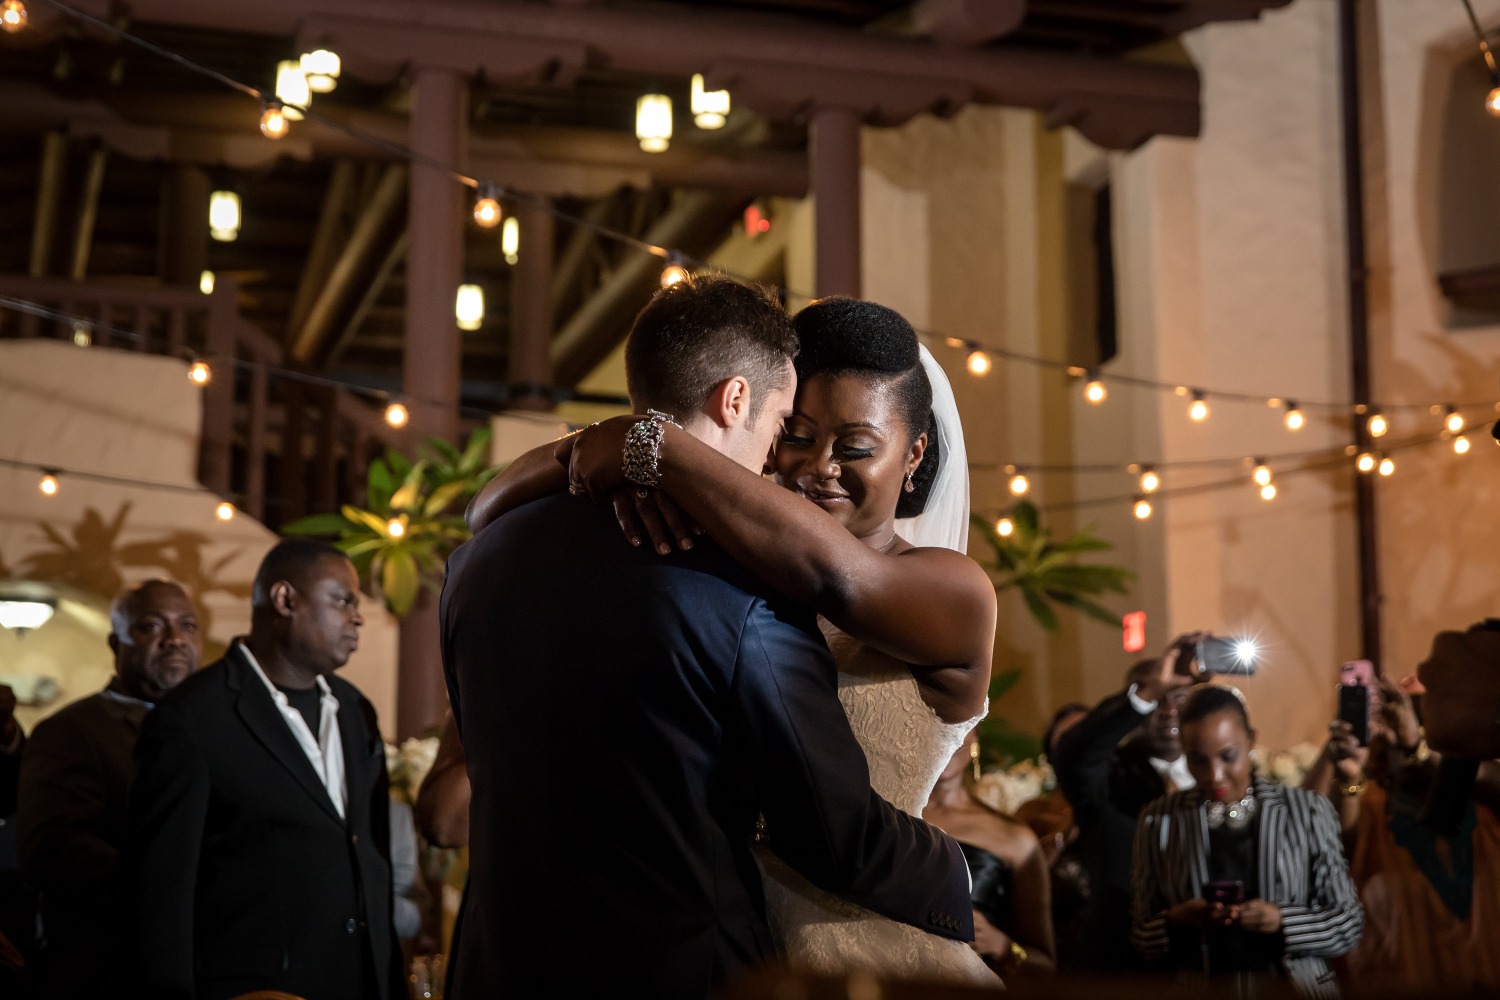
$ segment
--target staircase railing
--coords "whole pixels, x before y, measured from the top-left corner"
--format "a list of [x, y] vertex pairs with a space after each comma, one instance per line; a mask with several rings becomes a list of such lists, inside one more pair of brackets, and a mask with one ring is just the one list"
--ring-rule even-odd
[[387, 427], [375, 409], [346, 389], [287, 375], [281, 345], [237, 312], [238, 284], [222, 276], [209, 296], [192, 289], [0, 275], [0, 293], [80, 319], [81, 323], [0, 309], [0, 337], [58, 339], [104, 347], [206, 360], [213, 376], [204, 389], [198, 475], [205, 488], [236, 501], [242, 510], [274, 528], [306, 513], [336, 510], [341, 503], [362, 503], [368, 464], [387, 444]]

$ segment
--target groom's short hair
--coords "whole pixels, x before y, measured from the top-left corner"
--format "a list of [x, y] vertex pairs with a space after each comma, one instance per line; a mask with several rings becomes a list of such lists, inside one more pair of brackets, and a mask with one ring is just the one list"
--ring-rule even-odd
[[750, 424], [755, 421], [766, 398], [785, 387], [790, 377], [787, 362], [797, 357], [798, 341], [792, 323], [781, 304], [764, 289], [726, 278], [690, 276], [657, 293], [635, 318], [626, 347], [625, 358], [628, 392], [635, 410], [658, 409], [681, 419], [698, 410], [719, 384], [736, 375], [744, 376], [751, 385]]

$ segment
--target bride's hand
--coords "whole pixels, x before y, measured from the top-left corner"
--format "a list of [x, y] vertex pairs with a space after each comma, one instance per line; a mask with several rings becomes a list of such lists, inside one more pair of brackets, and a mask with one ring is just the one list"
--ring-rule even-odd
[[563, 439], [555, 453], [568, 469], [569, 492], [576, 494], [586, 493], [597, 502], [605, 502], [618, 490], [632, 486], [624, 477], [623, 458], [626, 435], [630, 428], [644, 418], [632, 415], [613, 418], [597, 423]]
[[676, 548], [687, 550], [692, 548], [696, 537], [702, 532], [678, 505], [660, 491], [631, 486], [616, 491], [611, 498], [619, 524], [628, 541], [635, 546], [641, 546], [644, 537], [649, 537], [652, 546], [658, 554], [668, 555]]

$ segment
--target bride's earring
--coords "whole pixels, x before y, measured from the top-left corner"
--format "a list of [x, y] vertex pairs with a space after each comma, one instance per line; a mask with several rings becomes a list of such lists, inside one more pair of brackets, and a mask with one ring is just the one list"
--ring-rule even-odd
[[912, 472], [908, 472], [906, 475], [903, 488], [906, 493], [913, 493], [915, 489]]
[[973, 777], [976, 782], [980, 780], [981, 776], [980, 749], [977, 738], [970, 745], [970, 755]]

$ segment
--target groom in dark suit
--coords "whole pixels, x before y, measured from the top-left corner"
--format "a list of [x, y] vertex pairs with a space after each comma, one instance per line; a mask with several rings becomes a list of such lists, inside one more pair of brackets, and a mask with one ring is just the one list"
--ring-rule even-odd
[[[973, 938], [966, 869], [957, 844], [879, 798], [837, 698], [835, 668], [808, 611], [792, 606], [706, 541], [668, 560], [626, 544], [609, 508], [560, 494], [516, 509], [479, 533], [451, 557], [441, 608], [445, 670], [471, 779], [470, 883], [456, 936], [451, 997], [540, 996], [582, 989], [617, 995], [696, 999], [774, 955], [751, 840], [758, 813], [764, 816], [779, 855], [816, 884], [877, 912], [952, 938]], [[752, 288], [724, 280], [684, 281], [659, 294], [636, 319], [626, 354], [634, 406], [672, 412], [687, 430], [758, 472], [794, 399], [795, 336], [781, 306]], [[649, 440], [635, 459], [650, 462]]]
[[274, 990], [314, 1000], [394, 1000], [404, 994], [392, 916], [388, 785], [383, 746], [372, 705], [350, 684], [332, 675], [356, 649], [361, 617], [357, 576], [348, 558], [329, 545], [295, 538], [277, 544], [265, 558], [254, 581], [251, 633], [231, 645], [224, 658], [180, 684], [146, 716], [135, 752], [135, 776], [130, 795], [130, 865], [138, 907], [134, 926], [117, 932], [136, 933], [142, 996], [188, 1000], [220, 1000], [257, 990]]

